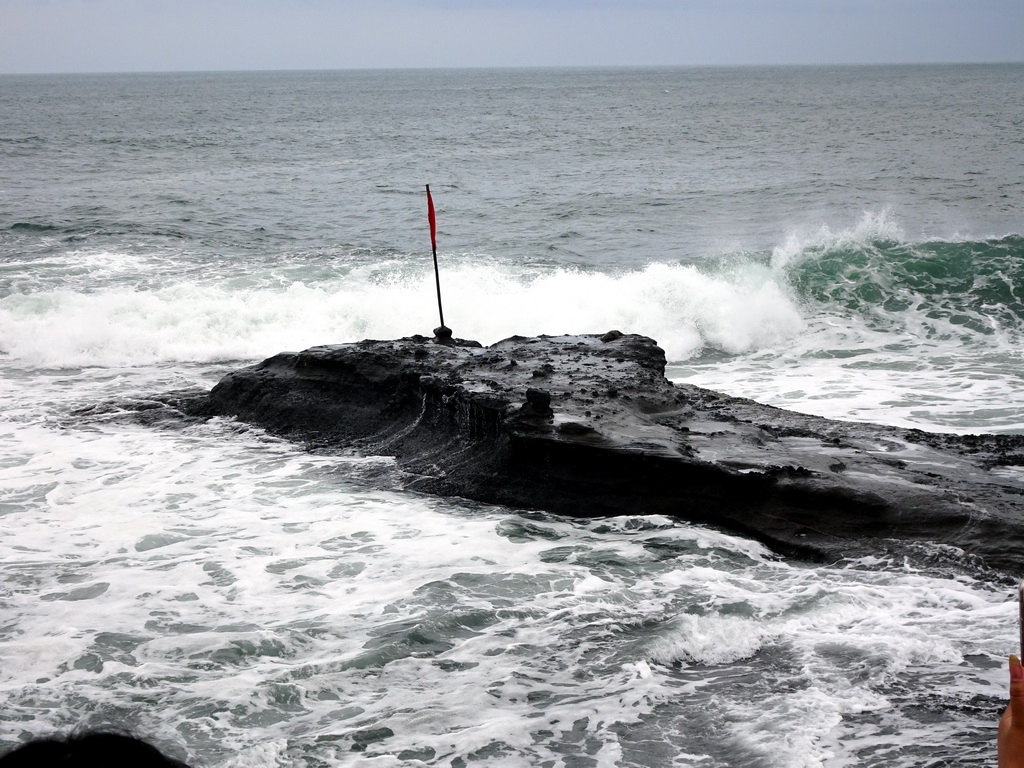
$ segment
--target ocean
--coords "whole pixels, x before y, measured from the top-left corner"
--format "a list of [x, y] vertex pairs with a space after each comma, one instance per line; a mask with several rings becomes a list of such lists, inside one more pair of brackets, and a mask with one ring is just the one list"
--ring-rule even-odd
[[231, 420], [188, 421], [155, 406], [162, 393], [211, 388], [226, 372], [281, 352], [322, 344], [429, 334], [438, 323], [424, 185], [434, 194], [445, 323], [459, 336], [489, 344], [512, 335], [623, 332], [648, 334], [667, 352], [669, 378], [807, 413], [960, 434], [1024, 432], [1024, 64], [837, 67], [457, 70], [0, 76], [0, 753], [30, 737], [83, 727], [127, 727], [198, 767], [366, 766], [759, 767], [992, 765], [996, 722], [1006, 699], [1005, 657], [1018, 647], [1013, 584], [951, 566], [940, 546], [923, 541], [920, 563], [877, 557], [818, 564], [787, 560], [743, 537], [658, 516], [584, 520], [407, 493], [389, 457], [314, 453]]

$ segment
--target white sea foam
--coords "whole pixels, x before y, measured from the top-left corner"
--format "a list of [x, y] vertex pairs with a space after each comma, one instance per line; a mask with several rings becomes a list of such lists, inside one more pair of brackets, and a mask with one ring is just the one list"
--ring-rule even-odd
[[807, 569], [766, 562], [754, 572], [725, 573], [699, 567], [663, 575], [658, 581], [686, 592], [700, 612], [680, 616], [648, 646], [651, 658], [662, 663], [678, 663], [706, 675], [707, 666], [744, 660], [753, 668], [780, 669], [779, 686], [748, 702], [719, 700], [741, 751], [751, 750], [776, 766], [799, 767], [858, 764], [851, 755], [866, 746], [858, 731], [858, 715], [871, 712], [875, 722], [896, 706], [888, 684], [906, 674], [923, 678], [944, 669], [979, 687], [998, 684], [999, 678], [965, 664], [964, 656], [986, 649], [997, 657], [1012, 650], [1012, 604], [978, 584], [936, 578], [912, 571]]
[[966, 348], [953, 341], [926, 341], [910, 337], [902, 338], [876, 332], [853, 320], [819, 319], [808, 323], [805, 331], [785, 345], [763, 347], [756, 355], [669, 364], [668, 378], [685, 382], [801, 412], [839, 419], [856, 420], [955, 433], [1024, 431], [1024, 382], [1013, 372], [1019, 369], [1019, 351], [995, 338], [988, 348]]
[[[25, 295], [16, 293], [0, 300], [0, 348], [23, 364], [41, 367], [142, 364], [169, 361], [206, 361], [265, 357], [277, 351], [321, 344], [432, 333], [437, 320], [433, 275], [423, 270], [414, 273], [355, 273], [334, 282], [241, 288], [214, 283], [183, 283], [147, 290], [120, 288], [83, 292], [62, 289]], [[461, 262], [445, 271], [443, 289], [446, 322], [461, 337], [488, 343], [516, 334], [603, 332], [612, 328], [652, 336], [666, 349], [669, 359], [685, 359], [708, 344], [736, 354], [783, 342], [803, 327], [803, 318], [783, 287], [755, 268], [732, 276], [708, 276], [689, 266], [653, 264], [639, 271], [613, 275], [560, 269], [521, 278], [508, 267], [491, 264], [474, 266]]]

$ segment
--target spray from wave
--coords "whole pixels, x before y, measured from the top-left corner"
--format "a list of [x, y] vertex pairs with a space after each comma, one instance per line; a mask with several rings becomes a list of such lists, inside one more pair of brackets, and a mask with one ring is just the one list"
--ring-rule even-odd
[[[311, 275], [282, 284], [278, 277], [249, 275], [246, 280], [169, 283], [158, 287], [107, 287], [97, 290], [75, 290], [68, 286], [36, 292], [10, 294], [0, 299], [0, 347], [26, 365], [46, 367], [142, 364], [167, 361], [243, 360], [264, 357], [284, 349], [297, 349], [318, 344], [430, 334], [437, 321], [433, 276], [427, 269], [394, 268], [389, 270], [361, 268], [342, 276]], [[512, 335], [602, 332], [614, 328], [648, 335], [660, 341], [670, 359], [686, 359], [708, 345], [737, 354], [779, 343], [801, 330], [804, 322], [788, 291], [757, 263], [729, 274], [709, 274], [692, 265], [652, 264], [641, 270], [614, 275], [559, 268], [520, 276], [514, 266], [461, 256], [443, 271], [445, 319], [458, 335], [488, 344]]]

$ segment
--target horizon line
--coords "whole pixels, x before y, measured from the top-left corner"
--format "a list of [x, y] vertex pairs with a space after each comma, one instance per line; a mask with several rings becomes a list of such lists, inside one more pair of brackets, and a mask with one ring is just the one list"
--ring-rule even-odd
[[818, 68], [829, 67], [849, 68], [870, 67], [967, 66], [1003, 66], [1024, 64], [1023, 60], [949, 61], [911, 61], [772, 63], [712, 64], [528, 64], [494, 65], [419, 66], [314, 67], [212, 69], [200, 68], [190, 69], [84, 70], [22, 71], [0, 72], [0, 76], [8, 77], [27, 76], [158, 75], [191, 74], [324, 73], [330, 72], [441, 71], [535, 70], [690, 69]]

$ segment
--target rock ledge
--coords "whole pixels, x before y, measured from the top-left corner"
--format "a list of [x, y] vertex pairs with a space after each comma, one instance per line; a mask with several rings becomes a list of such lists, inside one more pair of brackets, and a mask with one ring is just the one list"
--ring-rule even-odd
[[394, 456], [405, 472], [409, 489], [587, 517], [629, 514], [663, 514], [752, 536], [781, 554], [820, 561], [871, 554], [894, 553], [947, 552], [966, 567], [992, 568], [1006, 576], [1020, 574], [1024, 560], [1024, 435], [953, 436], [811, 417], [665, 380], [665, 355], [652, 339], [615, 332], [598, 335], [513, 337], [487, 347], [462, 340], [440, 345], [425, 337], [324, 346], [281, 354], [223, 377], [198, 409], [206, 415], [229, 415], [316, 448]]

